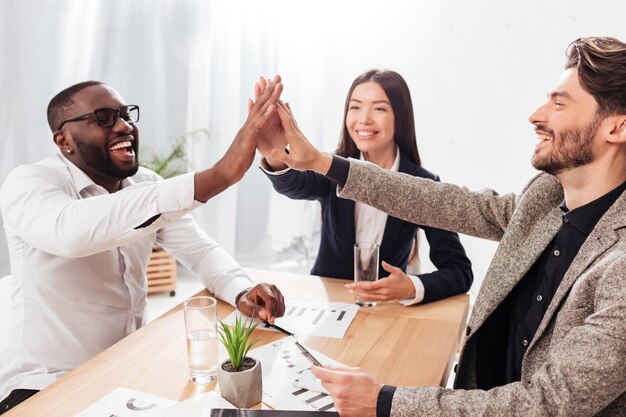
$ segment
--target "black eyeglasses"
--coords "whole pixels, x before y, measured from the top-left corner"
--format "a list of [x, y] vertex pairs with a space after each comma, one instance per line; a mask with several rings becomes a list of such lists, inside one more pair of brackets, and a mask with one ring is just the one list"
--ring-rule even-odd
[[128, 106], [123, 106], [117, 109], [111, 108], [100, 108], [88, 113], [65, 120], [60, 123], [57, 130], [61, 130], [61, 129], [65, 123], [83, 120], [95, 115], [98, 126], [106, 128], [113, 127], [116, 123], [119, 117], [120, 117], [128, 123], [131, 124], [138, 122], [140, 114], [138, 105], [126, 105]]

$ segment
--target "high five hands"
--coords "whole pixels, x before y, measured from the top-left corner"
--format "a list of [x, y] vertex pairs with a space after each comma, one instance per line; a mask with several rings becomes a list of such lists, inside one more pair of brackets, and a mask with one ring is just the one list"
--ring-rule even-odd
[[257, 148], [257, 143], [261, 136], [261, 132], [270, 124], [276, 112], [277, 103], [283, 88], [281, 81], [280, 76], [276, 75], [272, 81], [267, 84], [265, 90], [258, 96], [256, 101], [249, 109], [248, 116], [244, 124], [237, 134], [230, 147], [223, 158], [218, 163], [223, 161], [225, 166], [224, 170], [227, 174], [227, 178], [237, 182], [251, 165]]
[[[259, 132], [257, 136], [257, 148], [261, 154], [265, 157], [268, 163], [274, 171], [279, 171], [288, 167], [279, 160], [272, 157], [271, 154], [272, 149], [282, 149], [286, 148], [288, 144], [285, 138], [284, 130], [277, 112], [273, 112], [263, 128]], [[248, 111], [250, 112], [254, 105], [259, 102], [260, 97], [267, 89], [269, 85], [269, 81], [263, 77], [261, 77], [254, 87], [254, 101], [251, 99], [248, 100]]]
[[260, 133], [269, 123], [276, 114], [277, 102], [280, 97], [283, 88], [280, 77], [276, 76], [271, 82], [267, 83], [263, 92], [256, 97], [256, 102], [249, 109], [248, 117], [236, 135], [230, 146], [222, 158], [211, 168], [196, 173], [194, 180], [194, 200], [205, 202], [239, 181], [252, 164], [256, 153], [257, 143], [260, 137]]
[[[259, 130], [257, 145], [259, 151], [267, 160], [274, 170], [282, 169], [288, 167], [301, 171], [312, 170], [325, 175], [329, 170], [332, 159], [331, 155], [319, 151], [309, 142], [299, 128], [288, 103], [278, 100], [276, 104], [276, 112]], [[262, 97], [269, 85], [267, 80], [262, 77], [255, 85], [255, 100]], [[248, 104], [249, 109], [257, 103], [250, 100]]]

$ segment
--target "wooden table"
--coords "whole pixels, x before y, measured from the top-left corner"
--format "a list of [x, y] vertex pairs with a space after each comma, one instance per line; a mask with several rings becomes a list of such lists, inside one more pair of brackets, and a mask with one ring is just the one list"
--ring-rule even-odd
[[[383, 303], [371, 308], [361, 308], [342, 340], [314, 336], [300, 337], [304, 344], [350, 366], [358, 366], [377, 376], [382, 382], [392, 385], [435, 386], [446, 383], [468, 312], [469, 296], [465, 294], [420, 306], [405, 307], [395, 303]], [[7, 417], [28, 416], [74, 416], [117, 387], [129, 388], [180, 401], [217, 388], [215, 382], [202, 387], [197, 386], [189, 381], [182, 305], [178, 305], [161, 317], [115, 344], [6, 414]], [[345, 280], [257, 270], [247, 270], [255, 282], [273, 282], [287, 296], [324, 301], [354, 302], [353, 297], [344, 289]], [[262, 337], [259, 346], [285, 337], [279, 333], [255, 330], [252, 337]], [[221, 301], [218, 305], [218, 316], [221, 320], [234, 309]], [[220, 360], [227, 358], [221, 345]], [[199, 295], [209, 294], [205, 289]]]

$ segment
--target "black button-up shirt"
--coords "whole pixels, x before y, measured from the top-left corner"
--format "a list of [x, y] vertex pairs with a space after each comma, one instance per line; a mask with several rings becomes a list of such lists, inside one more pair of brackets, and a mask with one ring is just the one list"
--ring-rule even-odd
[[520, 381], [522, 360], [536, 332], [561, 281], [584, 242], [600, 219], [626, 188], [626, 182], [602, 197], [569, 212], [563, 201], [561, 208], [564, 212], [562, 225], [557, 234], [531, 268], [510, 294], [511, 312], [509, 323], [505, 383]]

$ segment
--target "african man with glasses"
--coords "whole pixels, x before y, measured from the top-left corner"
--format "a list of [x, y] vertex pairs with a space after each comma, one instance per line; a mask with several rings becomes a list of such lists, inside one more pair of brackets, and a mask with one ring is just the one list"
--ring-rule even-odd
[[282, 89], [280, 78], [276, 76], [271, 87], [255, 105], [224, 156], [211, 168], [164, 180], [152, 171], [138, 166], [139, 106], [127, 104], [118, 92], [103, 83], [90, 81], [74, 85], [58, 93], [48, 105], [48, 122], [59, 153], [34, 164], [17, 167], [9, 174], [0, 191], [0, 204], [9, 248], [13, 286], [11, 308], [12, 321], [8, 324], [8, 338], [0, 346], [0, 401], [0, 415], [146, 323], [147, 267], [153, 244], [159, 244], [202, 279], [205, 286], [218, 297], [237, 307], [244, 313], [272, 321], [284, 313], [284, 300], [276, 286], [262, 283], [254, 285], [232, 257], [207, 236], [188, 213], [241, 179], [255, 157], [257, 132], [273, 113]]

